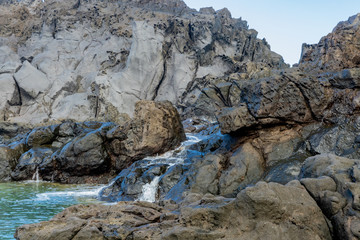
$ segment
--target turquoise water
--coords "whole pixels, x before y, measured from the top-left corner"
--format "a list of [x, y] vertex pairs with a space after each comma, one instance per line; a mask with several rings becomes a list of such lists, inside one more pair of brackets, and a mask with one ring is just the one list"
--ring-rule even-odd
[[3, 240], [14, 239], [13, 235], [14, 235], [16, 227], [24, 224], [37, 223], [37, 222], [50, 220], [54, 215], [60, 212], [65, 208], [74, 204], [87, 203], [96, 203], [100, 202], [96, 198], [99, 191], [103, 186], [81, 185], [63, 185], [54, 183], [29, 181], [27, 182], [5, 183], [0, 183], [0, 239]]

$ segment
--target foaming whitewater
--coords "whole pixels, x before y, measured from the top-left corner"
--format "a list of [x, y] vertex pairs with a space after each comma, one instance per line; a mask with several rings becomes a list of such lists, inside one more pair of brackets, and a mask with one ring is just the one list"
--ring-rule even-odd
[[144, 185], [143, 185], [142, 189], [142, 193], [138, 200], [140, 201], [155, 202], [156, 200], [156, 195], [160, 178], [159, 176], [156, 176], [151, 182]]
[[147, 164], [147, 166], [151, 165], [164, 163], [169, 165], [169, 167], [174, 165], [177, 164], [183, 164], [186, 156], [187, 151], [191, 145], [197, 143], [206, 138], [206, 137], [202, 136], [198, 134], [197, 135], [188, 133], [186, 135], [186, 141], [182, 142], [180, 146], [177, 148], [160, 155], [149, 157], [144, 158], [143, 160], [150, 160]]
[[96, 199], [98, 196], [101, 190], [105, 186], [101, 185], [103, 186], [86, 186], [76, 187], [76, 188], [65, 191], [47, 192], [36, 194], [36, 201], [45, 201], [57, 199], [76, 198], [91, 198]]
[[[144, 158], [135, 162], [126, 169], [123, 169], [111, 183], [100, 191], [99, 197], [101, 200], [114, 202], [119, 201], [128, 201], [132, 200], [153, 202], [164, 196], [164, 194], [168, 194], [169, 189], [165, 188], [159, 190], [159, 186], [163, 186], [167, 178], [182, 178], [185, 173], [192, 163], [215, 147], [216, 148], [223, 144], [227, 144], [232, 139], [227, 139], [220, 131], [218, 125], [213, 124], [212, 126], [203, 125], [197, 129], [198, 133], [186, 133], [186, 141], [182, 142], [179, 147], [163, 154]], [[170, 179], [171, 184], [175, 184], [174, 180]]]
[[[162, 164], [168, 164], [168, 169], [172, 166], [178, 164], [183, 164], [187, 156], [187, 152], [192, 145], [197, 143], [207, 138], [208, 136], [200, 134], [196, 134], [186, 133], [186, 141], [182, 142], [181, 145], [177, 148], [160, 155], [149, 157], [144, 158], [144, 167], [153, 165]], [[142, 192], [140, 196], [137, 200], [141, 201], [156, 202], [156, 196], [158, 189], [160, 178], [160, 176], [155, 176], [151, 182], [144, 184], [142, 188]]]

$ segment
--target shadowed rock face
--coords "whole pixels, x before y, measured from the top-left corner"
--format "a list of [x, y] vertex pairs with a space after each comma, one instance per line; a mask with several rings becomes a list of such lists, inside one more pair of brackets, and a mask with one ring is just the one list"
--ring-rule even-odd
[[9, 122], [23, 122], [36, 124], [67, 119], [78, 121], [95, 120], [116, 122], [123, 112], [132, 115], [135, 103], [139, 100], [169, 100], [180, 108], [190, 106], [203, 89], [204, 80], [207, 76], [220, 77], [236, 72], [251, 74], [267, 69], [286, 67], [281, 56], [271, 51], [265, 40], [257, 39], [257, 31], [249, 30], [246, 22], [240, 19], [233, 19], [227, 8], [216, 12], [212, 9], [204, 9], [199, 12], [188, 8], [182, 0], [164, 1], [104, 1], [98, 2], [77, 0], [65, 1], [46, 0], [44, 3], [37, 1], [22, 1], [11, 4], [0, 5], [1, 14], [0, 19], [0, 72], [8, 73], [0, 78], [7, 87], [1, 89], [0, 117]]

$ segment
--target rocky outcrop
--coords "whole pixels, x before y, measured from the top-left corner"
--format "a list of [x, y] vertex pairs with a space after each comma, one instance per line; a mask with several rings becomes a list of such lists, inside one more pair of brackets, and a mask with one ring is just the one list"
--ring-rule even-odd
[[336, 26], [332, 32], [322, 38], [321, 39], [318, 44], [303, 44], [300, 62], [300, 67], [307, 69], [315, 69], [335, 71], [350, 68], [358, 68], [360, 65], [360, 47], [356, 44], [359, 40], [360, 36], [359, 24], [360, 20], [360, 15], [358, 14], [351, 17], [346, 21], [341, 22]]
[[179, 145], [186, 138], [177, 110], [168, 102], [141, 101], [137, 103], [133, 119], [126, 121], [121, 125], [110, 123], [93, 122], [75, 123], [70, 121], [60, 124], [35, 128], [17, 142], [9, 143], [2, 148], [1, 162], [2, 166], [1, 179], [8, 178], [10, 171], [12, 180], [23, 180], [32, 179], [36, 171], [40, 176], [44, 180], [68, 183], [99, 182], [106, 183], [119, 172], [123, 169], [128, 167], [134, 162], [147, 156], [163, 153]]
[[[285, 186], [274, 183], [261, 182], [242, 191], [233, 199], [228, 199], [211, 195], [199, 196], [190, 195], [179, 205], [172, 204], [163, 206], [142, 202], [121, 202], [113, 206], [97, 205], [82, 205], [70, 207], [49, 221], [31, 225], [25, 225], [18, 228], [15, 234], [15, 238], [20, 240], [33, 239], [46, 239], [50, 238], [63, 239], [105, 239], [111, 237], [115, 239], [173, 239], [258, 239], [264, 238], [269, 239], [289, 238], [302, 239], [331, 239], [329, 228], [318, 206], [303, 187], [297, 181]], [[181, 211], [172, 211], [179, 207]]]
[[85, 121], [90, 120], [115, 122], [123, 113], [132, 114], [137, 100], [169, 100], [183, 111], [194, 102], [205, 86], [212, 86], [203, 79], [223, 77], [231, 73], [238, 72], [249, 75], [267, 69], [276, 69], [286, 67], [281, 56], [271, 51], [267, 41], [257, 39], [257, 32], [248, 28], [246, 21], [232, 18], [230, 12], [226, 9], [216, 11], [212, 9], [197, 11], [189, 8], [180, 0], [162, 1], [103, 1], [99, 3], [74, 0], [67, 2], [48, 0], [43, 2], [37, 1], [12, 1], [0, 4], [1, 20], [0, 41], [2, 45], [0, 52], [0, 80], [7, 87], [0, 90], [1, 95], [0, 114], [5, 121], [49, 125], [49, 121], [58, 123], [63, 120]]
[[339, 239], [355, 239], [359, 238], [360, 211], [359, 204], [359, 191], [360, 187], [359, 180], [359, 160], [354, 160], [330, 154], [321, 154], [307, 159], [302, 167], [300, 177], [302, 177], [301, 182], [316, 201], [327, 218], [331, 220], [334, 230], [334, 238]]
[[179, 114], [175, 108], [168, 102], [139, 101], [135, 107], [134, 117], [131, 123], [113, 129], [105, 135], [109, 141], [112, 161], [116, 163], [114, 167], [118, 170], [121, 170], [129, 166], [135, 161], [151, 155], [163, 153], [178, 145], [185, 139], [185, 135]]
[[358, 81], [357, 69], [345, 70], [339, 72], [327, 73], [306, 74], [296, 68], [295, 68], [278, 73], [274, 73], [271, 77], [258, 79], [253, 79], [242, 83], [240, 90], [241, 91], [240, 102], [234, 106], [220, 109], [217, 114], [217, 118], [221, 127], [223, 133], [235, 133], [242, 130], [263, 128], [267, 126], [291, 124], [295, 125], [304, 124], [321, 121], [330, 122], [336, 122], [340, 120], [341, 116], [348, 115], [357, 114], [359, 110], [358, 101], [358, 97], [359, 93], [356, 82]]
[[10, 177], [11, 172], [14, 170], [17, 164], [19, 158], [23, 151], [22, 147], [13, 148], [5, 146], [0, 146], [0, 181], [2, 182], [11, 180]]

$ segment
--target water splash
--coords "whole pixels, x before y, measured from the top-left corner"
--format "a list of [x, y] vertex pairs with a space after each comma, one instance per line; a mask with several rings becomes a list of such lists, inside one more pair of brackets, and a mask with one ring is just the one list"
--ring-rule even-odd
[[35, 172], [32, 177], [32, 180], [38, 183], [40, 182], [39, 171], [38, 167], [37, 167]]
[[142, 193], [138, 200], [139, 201], [155, 202], [156, 200], [156, 195], [158, 188], [160, 177], [158, 176], [156, 176], [151, 182], [144, 185], [143, 185], [142, 189]]
[[64, 191], [48, 192], [36, 194], [36, 200], [39, 201], [47, 201], [52, 199], [61, 198], [75, 198], [79, 197], [96, 198], [104, 187], [105, 186], [99, 186], [101, 187], [94, 188], [91, 186], [87, 187], [83, 187], [80, 189], [78, 189], [70, 191]]
[[197, 135], [187, 133], [186, 136], [186, 141], [182, 142], [180, 146], [177, 148], [173, 150], [171, 150], [160, 155], [153, 156], [144, 158], [144, 160], [150, 160], [147, 165], [147, 166], [157, 164], [165, 163], [169, 165], [169, 167], [174, 165], [177, 164], [183, 164], [184, 161], [186, 156], [186, 153], [190, 146], [194, 144], [199, 142], [205, 138], [204, 136], [195, 136]]

